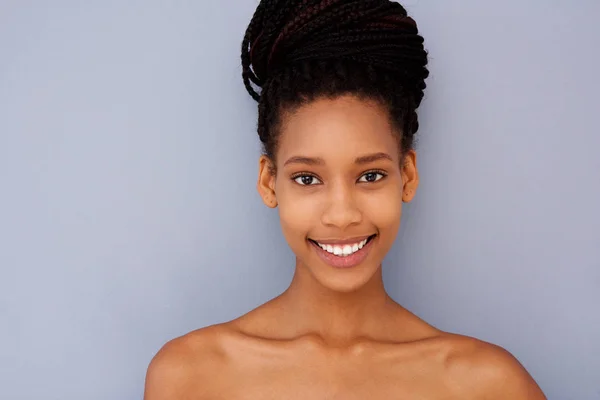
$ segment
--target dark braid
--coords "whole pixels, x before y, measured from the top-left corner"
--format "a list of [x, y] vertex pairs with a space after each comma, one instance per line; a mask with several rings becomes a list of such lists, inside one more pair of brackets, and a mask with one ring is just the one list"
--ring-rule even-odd
[[392, 121], [398, 133], [402, 153], [412, 149], [414, 136], [419, 126], [416, 111], [423, 98], [429, 73], [426, 67], [428, 60], [423, 38], [419, 35], [416, 23], [400, 4], [387, 0], [261, 0], [248, 27], [242, 43], [242, 74], [245, 86], [252, 97], [259, 102], [258, 133], [266, 155], [275, 160], [282, 111], [293, 109], [321, 97], [331, 98], [347, 94], [378, 101], [388, 109]]
[[256, 91], [252, 87], [250, 81], [257, 85], [262, 85], [263, 83], [254, 73], [249, 67], [251, 63], [250, 56], [248, 49], [256, 33], [260, 29], [259, 25], [261, 25], [264, 18], [264, 11], [265, 3], [261, 2], [258, 6], [250, 23], [246, 31], [246, 33], [242, 42], [242, 54], [241, 54], [243, 70], [242, 74], [244, 83], [249, 93], [255, 100], [259, 101], [260, 97]]

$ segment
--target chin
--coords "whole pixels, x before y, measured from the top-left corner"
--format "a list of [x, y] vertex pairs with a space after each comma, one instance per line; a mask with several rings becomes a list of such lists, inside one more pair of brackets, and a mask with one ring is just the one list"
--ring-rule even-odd
[[342, 293], [350, 293], [358, 291], [366, 285], [374, 276], [376, 269], [369, 274], [364, 273], [359, 276], [342, 276], [339, 274], [335, 274], [338, 276], [316, 277], [316, 278], [322, 286], [332, 291]]
[[359, 290], [369, 283], [373, 279], [380, 269], [381, 263], [366, 262], [355, 267], [349, 268], [333, 268], [327, 265], [323, 265], [319, 259], [315, 262], [306, 266], [316, 281], [325, 288], [332, 291], [342, 293], [351, 293]]

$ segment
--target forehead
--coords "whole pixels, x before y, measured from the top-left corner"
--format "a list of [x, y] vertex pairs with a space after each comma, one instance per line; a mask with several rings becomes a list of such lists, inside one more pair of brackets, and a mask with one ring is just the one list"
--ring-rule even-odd
[[277, 156], [278, 162], [284, 162], [288, 157], [297, 156], [320, 157], [330, 162], [354, 160], [361, 155], [382, 152], [388, 153], [393, 157], [399, 158], [399, 152], [398, 139], [390, 121], [388, 111], [376, 101], [360, 99], [354, 96], [344, 96], [331, 99], [325, 98], [318, 99], [282, 115], [281, 133]]

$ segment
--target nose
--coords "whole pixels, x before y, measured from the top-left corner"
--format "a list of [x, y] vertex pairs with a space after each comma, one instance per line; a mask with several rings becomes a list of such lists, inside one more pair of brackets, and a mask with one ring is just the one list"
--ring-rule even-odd
[[327, 203], [321, 218], [321, 220], [324, 225], [334, 227], [343, 230], [353, 225], [360, 224], [362, 220], [362, 213], [356, 203], [352, 190], [339, 184], [337, 187], [331, 189], [328, 195]]

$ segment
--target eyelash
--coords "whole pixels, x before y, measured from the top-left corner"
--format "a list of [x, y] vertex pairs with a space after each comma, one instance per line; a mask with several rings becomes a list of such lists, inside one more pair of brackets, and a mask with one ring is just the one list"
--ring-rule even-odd
[[[380, 181], [386, 178], [388, 174], [381, 170], [371, 170], [365, 172], [358, 178], [357, 182], [359, 182], [362, 177], [369, 174], [376, 174], [381, 175], [381, 178], [373, 182], [362, 182], [365, 183], [375, 183]], [[322, 180], [314, 174], [306, 172], [301, 172], [291, 176], [292, 181], [296, 181], [296, 179], [303, 177], [311, 177], [317, 180], [322, 183]], [[308, 185], [301, 184], [296, 182], [299, 186], [314, 186], [314, 184]]]
[[381, 170], [371, 170], [364, 173], [360, 176], [359, 180], [366, 175], [371, 174], [376, 174], [381, 175], [381, 178], [377, 180], [374, 182], [365, 182], [368, 183], [375, 183], [380, 181], [386, 178], [387, 177], [387, 173]]

